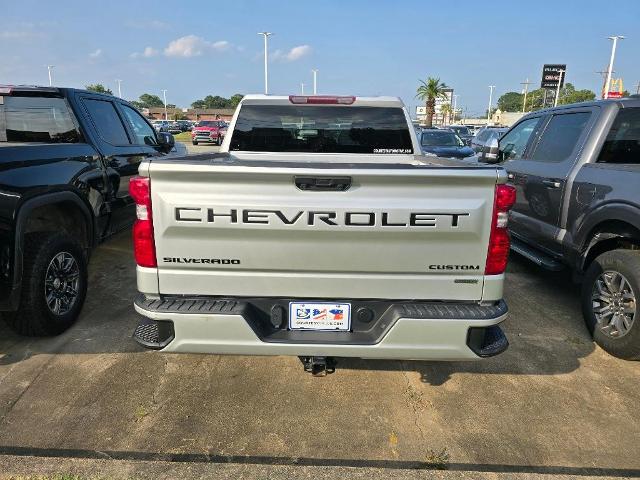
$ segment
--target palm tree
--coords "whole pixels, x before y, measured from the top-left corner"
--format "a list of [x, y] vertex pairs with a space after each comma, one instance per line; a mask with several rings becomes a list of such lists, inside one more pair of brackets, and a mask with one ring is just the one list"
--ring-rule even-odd
[[425, 101], [426, 113], [426, 126], [430, 127], [433, 123], [433, 117], [435, 113], [435, 103], [437, 98], [446, 98], [445, 89], [449, 88], [438, 78], [428, 77], [426, 82], [423, 80], [419, 80], [421, 84], [417, 89], [416, 98]]
[[450, 117], [452, 110], [451, 105], [448, 103], [441, 105], [440, 111], [443, 117], [443, 125], [446, 125], [447, 121], [447, 119], [450, 119]]

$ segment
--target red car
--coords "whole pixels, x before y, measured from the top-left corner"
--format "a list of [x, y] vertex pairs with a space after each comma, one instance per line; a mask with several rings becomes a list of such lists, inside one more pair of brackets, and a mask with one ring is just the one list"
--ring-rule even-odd
[[214, 121], [201, 121], [192, 129], [191, 134], [193, 145], [197, 145], [199, 142], [208, 143], [214, 143], [220, 146], [227, 130], [227, 125], [224, 121], [218, 120]]

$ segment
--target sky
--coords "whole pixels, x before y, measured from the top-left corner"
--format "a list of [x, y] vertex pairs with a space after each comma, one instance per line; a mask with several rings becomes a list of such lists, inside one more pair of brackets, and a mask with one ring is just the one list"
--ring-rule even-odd
[[413, 112], [420, 102], [414, 97], [419, 78], [438, 77], [456, 91], [457, 105], [471, 114], [483, 114], [489, 103], [489, 85], [495, 85], [494, 101], [506, 91], [520, 91], [527, 77], [538, 88], [543, 63], [567, 63], [567, 82], [599, 93], [603, 78], [595, 72], [606, 69], [611, 51], [610, 35], [626, 35], [617, 48], [614, 77], [623, 77], [625, 88], [634, 94], [640, 78], [640, 0], [617, 0], [610, 4], [592, 0], [519, 2], [503, 0], [481, 1], [380, 1], [376, 0], [270, 1], [247, 0], [174, 2], [137, 0], [68, 1], [0, 0], [0, 84], [48, 84], [47, 65], [53, 65], [54, 86], [80, 87], [100, 82], [117, 93], [116, 79], [122, 79], [122, 97], [131, 100], [146, 92], [162, 96], [162, 89], [167, 89], [167, 102], [183, 107], [209, 94], [228, 97], [236, 93], [263, 93], [263, 39], [256, 32], [273, 31], [269, 41], [269, 85], [271, 94], [299, 93], [304, 82], [306, 94], [312, 92], [312, 69], [318, 69], [318, 94], [398, 95]]

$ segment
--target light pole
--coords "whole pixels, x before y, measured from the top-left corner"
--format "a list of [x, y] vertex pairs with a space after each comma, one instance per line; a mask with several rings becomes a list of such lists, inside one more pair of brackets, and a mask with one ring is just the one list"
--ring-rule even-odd
[[559, 98], [560, 90], [560, 86], [563, 80], [563, 75], [565, 74], [565, 70], [560, 70], [560, 75], [557, 86], [556, 91], [554, 102], [554, 107], [557, 106]]
[[167, 105], [166, 94], [167, 90], [163, 88], [162, 93], [163, 91], [164, 109], [164, 119], [167, 120], [168, 120], [167, 111]]
[[316, 95], [317, 95], [317, 76], [318, 70], [316, 69], [314, 69], [312, 70], [313, 74], [313, 94]]
[[459, 95], [455, 94], [451, 96], [453, 96], [453, 119], [452, 123], [455, 124], [456, 118], [457, 100], [457, 99]]
[[607, 38], [613, 40], [612, 48], [609, 65], [607, 71], [607, 77], [605, 87], [604, 99], [608, 98], [613, 67], [614, 62], [617, 43], [618, 39], [624, 39], [625, 37], [621, 35], [614, 35]]
[[268, 93], [268, 37], [274, 34], [273, 33], [264, 31], [266, 32], [258, 32], [258, 34], [264, 36], [264, 73], [265, 95], [269, 94]]
[[49, 82], [49, 86], [51, 86], [53, 85], [52, 78], [52, 70], [54, 67], [54, 65], [47, 65]]
[[118, 88], [118, 97], [121, 98], [122, 98], [121, 89], [121, 85], [122, 81], [123, 80], [119, 79], [114, 80], [117, 82]]
[[489, 88], [490, 88], [489, 105], [489, 106], [487, 114], [487, 123], [489, 123], [491, 114], [492, 101], [492, 97], [493, 91], [495, 88], [495, 86], [494, 85], [490, 85]]
[[523, 105], [522, 109], [522, 113], [524, 113], [526, 109], [526, 103], [528, 91], [528, 87], [531, 83], [527, 77], [526, 81], [521, 83], [521, 84], [525, 86], [524, 92]]
[[305, 84], [303, 83], [301, 83], [301, 95], [304, 95], [304, 88]]

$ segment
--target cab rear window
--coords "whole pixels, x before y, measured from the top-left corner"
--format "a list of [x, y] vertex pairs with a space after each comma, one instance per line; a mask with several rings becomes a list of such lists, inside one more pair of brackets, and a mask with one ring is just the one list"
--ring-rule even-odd
[[276, 152], [301, 152], [384, 154], [412, 154], [413, 150], [409, 128], [403, 109], [394, 107], [263, 105], [243, 105], [240, 110], [230, 143], [230, 150], [235, 151]]
[[75, 123], [71, 112], [65, 100], [61, 98], [50, 97], [2, 96], [0, 104], [0, 142], [29, 142], [52, 143], [76, 143], [81, 141], [81, 135]]
[[625, 108], [620, 110], [608, 134], [599, 156], [598, 163], [627, 164], [640, 164], [640, 108], [636, 107], [634, 108]]

